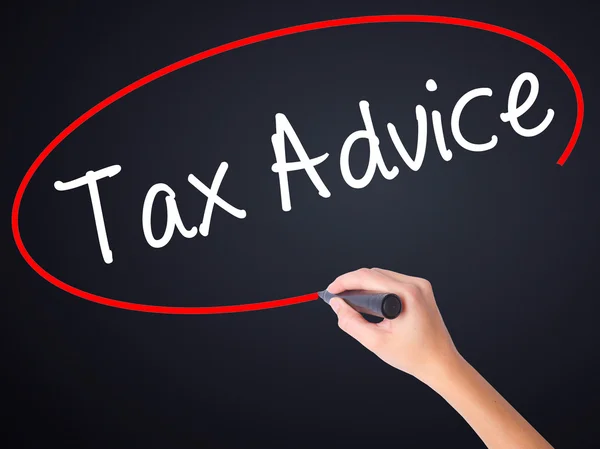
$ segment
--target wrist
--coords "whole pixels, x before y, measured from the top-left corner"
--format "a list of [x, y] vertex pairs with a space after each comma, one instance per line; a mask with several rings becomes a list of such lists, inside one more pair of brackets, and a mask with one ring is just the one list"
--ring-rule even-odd
[[436, 358], [430, 365], [423, 375], [418, 378], [420, 380], [434, 390], [438, 392], [455, 383], [463, 376], [469, 366], [468, 362], [464, 359], [460, 353], [454, 349], [445, 353]]

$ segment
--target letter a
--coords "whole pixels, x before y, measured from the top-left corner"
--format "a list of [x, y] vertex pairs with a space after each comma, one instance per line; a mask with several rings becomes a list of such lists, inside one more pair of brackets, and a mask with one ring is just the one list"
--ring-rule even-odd
[[[309, 158], [304, 148], [290, 123], [284, 114], [280, 113], [275, 115], [276, 123], [276, 132], [271, 139], [277, 162], [272, 165], [272, 171], [279, 174], [282, 210], [287, 211], [291, 210], [288, 176], [289, 171], [305, 170], [307, 174], [317, 189], [320, 196], [327, 198], [331, 196], [329, 191], [321, 179], [314, 167], [322, 162], [328, 157], [328, 153], [312, 159]], [[285, 138], [286, 134], [299, 159], [297, 162], [287, 162], [285, 152]]]

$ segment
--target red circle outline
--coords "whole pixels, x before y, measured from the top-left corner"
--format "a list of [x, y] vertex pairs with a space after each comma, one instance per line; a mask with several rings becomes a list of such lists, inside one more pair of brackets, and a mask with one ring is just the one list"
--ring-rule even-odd
[[135, 311], [168, 314], [217, 314], [252, 311], [284, 306], [315, 300], [319, 296], [314, 293], [283, 299], [256, 303], [225, 306], [199, 307], [179, 307], [147, 305], [127, 302], [104, 297], [81, 290], [65, 283], [44, 270], [29, 254], [22, 241], [18, 224], [18, 215], [23, 195], [27, 186], [33, 175], [46, 158], [61, 142], [86, 121], [113, 103], [137, 89], [165, 75], [197, 62], [225, 52], [256, 43], [284, 36], [316, 30], [351, 25], [375, 23], [395, 23], [408, 22], [446, 24], [478, 29], [505, 36], [526, 44], [539, 51], [556, 63], [567, 76], [574, 90], [577, 104], [577, 113], [575, 127], [567, 146], [556, 163], [562, 166], [566, 161], [575, 146], [583, 124], [584, 107], [582, 90], [573, 72], [561, 58], [548, 48], [536, 41], [524, 35], [502, 27], [468, 19], [426, 15], [376, 15], [328, 20], [289, 27], [256, 35], [231, 42], [199, 53], [162, 68], [132, 83], [111, 95], [90, 109], [74, 121], [57, 136], [50, 143], [34, 161], [21, 182], [15, 197], [12, 210], [12, 230], [16, 245], [26, 262], [44, 279], [62, 290], [90, 301], [109, 306]]

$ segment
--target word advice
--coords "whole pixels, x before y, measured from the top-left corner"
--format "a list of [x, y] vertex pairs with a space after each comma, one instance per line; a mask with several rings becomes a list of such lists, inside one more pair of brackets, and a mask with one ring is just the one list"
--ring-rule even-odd
[[[142, 210], [142, 227], [147, 243], [154, 248], [164, 247], [171, 239], [176, 228], [183, 237], [192, 238], [198, 234], [207, 237], [215, 204], [238, 219], [246, 218], [246, 211], [235, 207], [219, 196], [218, 192], [229, 165], [222, 161], [209, 187], [192, 174], [188, 175], [188, 182], [207, 198], [202, 221], [199, 226], [186, 227], [181, 219], [173, 190], [164, 183], [155, 184], [147, 191]], [[350, 187], [357, 189], [366, 187], [374, 177], [377, 169], [386, 180], [394, 179], [400, 172], [397, 166], [387, 167], [380, 151], [380, 141], [375, 132], [367, 101], [359, 101], [359, 107], [365, 129], [358, 130], [349, 135], [342, 146], [340, 156], [340, 167], [343, 178]], [[314, 185], [321, 197], [327, 198], [332, 196], [315, 168], [329, 157], [328, 152], [313, 158], [309, 157], [287, 117], [278, 112], [275, 116], [275, 133], [271, 138], [276, 161], [271, 168], [279, 177], [282, 211], [290, 211], [291, 207], [288, 172], [304, 170]], [[518, 121], [533, 105], [539, 93], [539, 81], [533, 73], [526, 72], [519, 75], [514, 81], [509, 92], [506, 112], [500, 114], [501, 121], [509, 124], [517, 134], [526, 137], [534, 137], [543, 132], [553, 120], [554, 110], [548, 109], [545, 117], [535, 128], [524, 128]], [[55, 181], [54, 186], [57, 191], [65, 191], [88, 186], [100, 249], [104, 262], [110, 264], [113, 260], [103, 216], [98, 185], [99, 180], [117, 175], [121, 170], [121, 166], [114, 165], [95, 171], [89, 171], [82, 177], [67, 182]], [[479, 97], [492, 97], [492, 89], [485, 87], [474, 89], [464, 94], [456, 103], [451, 114], [451, 132], [457, 144], [465, 150], [476, 152], [488, 151], [497, 145], [499, 139], [493, 134], [488, 141], [483, 143], [470, 142], [461, 133], [461, 114], [471, 101]], [[418, 131], [415, 156], [411, 157], [402, 142], [393, 123], [387, 123], [387, 129], [393, 144], [406, 165], [413, 171], [419, 170], [424, 160], [428, 131], [427, 112], [423, 106], [417, 105], [415, 109]], [[351, 172], [349, 164], [351, 148], [360, 139], [367, 139], [369, 146], [369, 158], [367, 167], [362, 177], [356, 179]], [[156, 196], [160, 193], [165, 193], [165, 205], [167, 213], [167, 224], [160, 239], [154, 236], [151, 226], [152, 211]], [[433, 110], [431, 116], [434, 137], [441, 157], [447, 162], [452, 158], [452, 151], [446, 146], [440, 111]], [[288, 163], [286, 158], [285, 143], [286, 135], [299, 160]], [[529, 96], [521, 105], [517, 104], [520, 92], [525, 82], [530, 84]], [[426, 89], [431, 92], [437, 90], [437, 84], [432, 78], [426, 82]]]

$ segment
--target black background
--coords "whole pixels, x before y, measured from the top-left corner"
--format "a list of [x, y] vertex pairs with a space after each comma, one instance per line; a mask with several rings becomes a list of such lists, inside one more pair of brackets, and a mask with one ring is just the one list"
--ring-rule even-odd
[[[460, 352], [556, 447], [597, 447], [598, 314], [598, 151], [594, 138], [597, 100], [594, 16], [591, 2], [534, 3], [448, 2], [417, 2], [181, 3], [14, 6], [3, 11], [3, 207], [5, 218], [2, 402], [4, 436], [11, 447], [37, 447], [53, 442], [76, 447], [303, 447], [326, 443], [335, 447], [482, 447], [481, 442], [459, 415], [428, 387], [386, 365], [339, 330], [333, 313], [320, 301], [258, 312], [210, 316], [171, 316], [124, 311], [79, 299], [47, 283], [24, 262], [11, 237], [9, 215], [18, 185], [33, 160], [58, 133], [89, 108], [127, 84], [180, 59], [230, 41], [279, 28], [325, 19], [376, 14], [436, 14], [480, 20], [518, 31], [548, 46], [569, 64], [582, 86], [587, 109], [578, 145], [562, 168], [556, 164], [572, 132], [576, 113], [574, 93], [564, 73], [546, 57], [523, 44], [486, 32], [442, 25], [408, 24], [364, 25], [304, 33], [243, 48], [189, 66], [140, 89], [93, 117], [53, 152], [32, 179], [21, 205], [20, 224], [24, 244], [37, 262], [55, 276], [86, 291], [131, 302], [177, 306], [238, 304], [296, 296], [325, 288], [338, 274], [364, 266], [378, 266], [430, 279], [445, 320]], [[174, 189], [185, 225], [200, 224], [206, 199], [186, 181], [190, 172], [209, 186], [220, 162], [230, 164], [219, 194], [249, 215], [240, 221], [215, 206], [209, 236], [186, 239], [177, 233], [163, 249], [151, 249], [142, 234], [141, 211], [145, 193], [154, 183], [165, 182]], [[401, 174], [389, 182], [378, 173], [367, 187], [356, 191], [345, 184], [339, 170], [339, 153], [346, 136], [363, 127], [357, 102], [368, 99], [386, 165], [397, 165]], [[271, 140], [278, 111], [287, 115], [311, 158], [328, 152], [330, 157], [317, 168], [332, 197], [321, 198], [305, 173], [290, 173], [291, 211], [282, 212]], [[442, 161], [430, 130], [423, 168], [414, 173], [402, 162], [387, 134], [386, 124], [392, 121], [412, 154], [417, 134], [415, 105], [441, 111], [452, 161]], [[500, 120], [512, 81], [525, 70], [536, 74], [541, 84], [538, 99], [521, 123], [534, 127], [551, 107], [557, 114], [548, 129], [537, 137], [523, 138]], [[105, 265], [100, 255], [87, 189], [58, 193], [52, 182], [70, 180], [115, 163], [123, 166], [120, 174], [99, 184], [114, 263]], [[450, 134], [450, 113], [460, 95], [484, 85], [493, 89], [493, 97], [475, 100], [463, 113], [463, 133], [475, 143], [497, 134], [499, 145], [483, 154], [461, 150]], [[360, 141], [352, 152], [352, 171], [358, 177], [366, 165], [366, 144]], [[157, 205], [154, 223], [157, 235], [165, 222]], [[427, 93], [425, 81], [434, 77], [439, 90]]]

